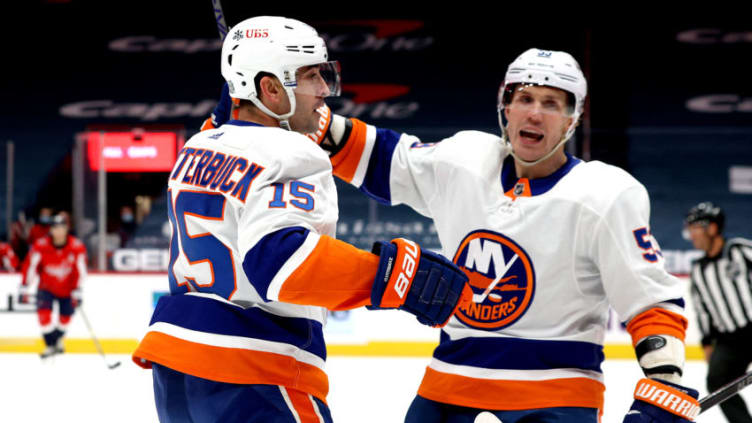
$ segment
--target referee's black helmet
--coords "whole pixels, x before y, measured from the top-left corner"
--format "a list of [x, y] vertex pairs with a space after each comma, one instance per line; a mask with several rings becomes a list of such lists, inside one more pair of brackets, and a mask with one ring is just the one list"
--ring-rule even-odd
[[723, 231], [725, 222], [725, 216], [721, 208], [710, 202], [701, 202], [690, 209], [687, 214], [685, 220], [685, 224], [700, 223], [716, 223], [718, 227], [719, 233]]

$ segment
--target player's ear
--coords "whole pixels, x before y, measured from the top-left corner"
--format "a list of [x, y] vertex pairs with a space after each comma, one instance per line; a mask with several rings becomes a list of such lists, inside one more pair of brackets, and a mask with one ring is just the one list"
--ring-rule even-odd
[[284, 91], [278, 81], [276, 77], [269, 75], [262, 77], [259, 82], [260, 93], [260, 97], [274, 100], [279, 101], [278, 99], [280, 95], [285, 95]]
[[708, 235], [712, 236], [716, 236], [719, 234], [718, 225], [714, 222], [710, 222], [707, 227]]
[[[566, 134], [569, 128], [573, 121], [574, 117], [570, 117], [564, 122], [562, 134], [561, 135], [562, 137], [566, 136]], [[580, 121], [578, 120], [575, 124], [575, 128], [579, 125]]]
[[262, 98], [265, 105], [274, 112], [280, 114], [287, 113], [290, 109], [290, 101], [284, 88], [277, 78], [271, 75], [260, 78], [259, 87], [261, 95], [260, 98]]

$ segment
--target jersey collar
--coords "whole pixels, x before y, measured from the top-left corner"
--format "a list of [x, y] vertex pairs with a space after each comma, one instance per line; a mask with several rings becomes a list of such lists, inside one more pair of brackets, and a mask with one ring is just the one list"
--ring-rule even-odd
[[510, 154], [504, 161], [501, 176], [502, 187], [505, 194], [513, 199], [523, 196], [533, 196], [542, 194], [548, 191], [572, 169], [582, 161], [566, 152], [565, 154], [567, 159], [566, 163], [550, 175], [542, 178], [533, 179], [523, 178], [518, 178], [516, 174], [513, 157]]
[[238, 120], [230, 120], [225, 123], [226, 125], [245, 126], [255, 126], [262, 127], [263, 125], [254, 122]]

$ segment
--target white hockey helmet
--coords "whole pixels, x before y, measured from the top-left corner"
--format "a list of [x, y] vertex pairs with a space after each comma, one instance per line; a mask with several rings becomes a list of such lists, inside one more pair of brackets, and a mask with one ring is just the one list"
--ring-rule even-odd
[[568, 113], [573, 119], [562, 140], [545, 156], [533, 162], [524, 161], [515, 156], [522, 164], [531, 165], [541, 162], [549, 157], [574, 134], [579, 119], [584, 109], [584, 105], [587, 92], [587, 83], [578, 63], [570, 54], [562, 51], [552, 51], [532, 48], [519, 55], [509, 66], [499, 91], [497, 109], [503, 138], [508, 145], [509, 143], [503, 116], [503, 110], [511, 100], [514, 89], [520, 84], [546, 86], [560, 89], [569, 94], [570, 100]]
[[[288, 119], [295, 113], [295, 94], [298, 84], [296, 71], [301, 67], [319, 65], [320, 73], [329, 90], [324, 96], [339, 96], [340, 90], [339, 62], [329, 61], [325, 42], [311, 26], [297, 20], [281, 17], [261, 16], [247, 19], [237, 24], [229, 30], [223, 44], [221, 59], [221, 72], [228, 84], [230, 97], [249, 100], [263, 112], [279, 120], [282, 127], [289, 129]], [[284, 87], [289, 99], [291, 108], [289, 112], [281, 115], [272, 112], [259, 100], [255, 82], [256, 77], [261, 71], [276, 76]], [[304, 93], [302, 94], [321, 95], [320, 93]]]

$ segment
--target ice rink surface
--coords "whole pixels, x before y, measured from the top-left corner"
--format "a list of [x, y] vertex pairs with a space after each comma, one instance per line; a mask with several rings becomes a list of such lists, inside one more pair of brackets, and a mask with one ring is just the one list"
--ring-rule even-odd
[[[0, 421], [9, 423], [24, 422], [84, 423], [93, 422], [157, 422], [152, 393], [151, 371], [140, 369], [126, 355], [108, 355], [107, 363], [122, 362], [118, 368], [110, 370], [101, 356], [93, 354], [69, 354], [55, 357], [53, 362], [42, 362], [36, 354], [8, 354], [0, 354], [0, 401], [2, 412]], [[398, 423], [403, 421], [404, 414], [414, 396], [428, 358], [371, 358], [334, 356], [327, 359], [331, 388], [328, 400], [335, 423]], [[630, 360], [610, 360], [603, 365], [607, 389], [603, 423], [616, 423], [621, 421], [630, 404], [634, 386], [641, 373], [636, 363]], [[707, 394], [704, 388], [705, 363], [690, 360], [685, 367], [685, 384], [699, 389], [702, 397]], [[701, 415], [697, 421], [702, 423], [725, 422], [717, 407]], [[752, 405], [752, 387], [743, 394], [748, 403]]]

